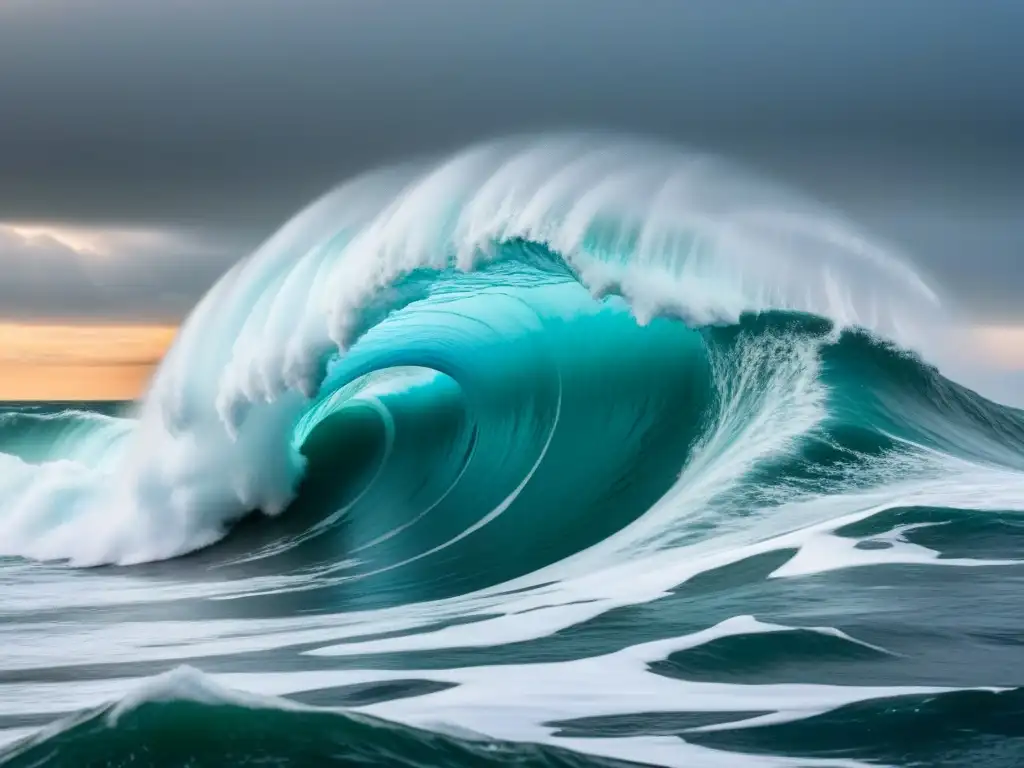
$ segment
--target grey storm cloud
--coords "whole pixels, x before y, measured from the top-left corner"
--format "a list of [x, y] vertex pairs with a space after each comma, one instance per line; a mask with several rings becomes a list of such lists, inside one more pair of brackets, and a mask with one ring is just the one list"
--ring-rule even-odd
[[[207, 258], [190, 258], [175, 277], [159, 271], [183, 257], [175, 244], [159, 257], [125, 259], [127, 276], [108, 305], [128, 313], [161, 285], [175, 285], [168, 307], [192, 303], [212, 276], [313, 197], [348, 175], [409, 156], [442, 152], [490, 136], [555, 128], [597, 128], [649, 135], [719, 151], [804, 189], [896, 241], [968, 304], [992, 318], [1019, 317], [1018, 298], [1024, 291], [1024, 45], [1024, 4], [1016, 0], [644, 0], [521, 0], [505, 2], [466, 0], [8, 0], [0, 3], [0, 221], [47, 220], [191, 230], [212, 241], [233, 236], [233, 247], [191, 244]], [[73, 304], [82, 295], [54, 280], [53, 288]], [[0, 288], [5, 311], [17, 289]]]
[[83, 319], [173, 321], [181, 317], [239, 253], [222, 242], [175, 233], [119, 231], [102, 234], [103, 252], [76, 242], [69, 242], [44, 232], [27, 232], [0, 224], [0, 311], [7, 318]]

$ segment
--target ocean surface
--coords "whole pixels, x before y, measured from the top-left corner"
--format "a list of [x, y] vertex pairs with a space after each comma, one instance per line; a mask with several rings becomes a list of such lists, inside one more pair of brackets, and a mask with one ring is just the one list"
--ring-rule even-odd
[[578, 136], [489, 143], [436, 162], [387, 169], [344, 184], [311, 206], [221, 280], [196, 308], [140, 403], [13, 403], [0, 406], [0, 764], [7, 766], [679, 766], [905, 766], [1017, 768], [1024, 762], [1024, 415], [969, 388], [972, 370], [950, 350], [955, 328], [941, 298], [897, 253], [834, 213], [714, 159], [660, 146]]

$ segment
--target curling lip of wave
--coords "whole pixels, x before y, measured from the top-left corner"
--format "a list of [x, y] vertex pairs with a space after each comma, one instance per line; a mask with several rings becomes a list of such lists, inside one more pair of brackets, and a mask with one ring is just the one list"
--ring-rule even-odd
[[[371, 329], [466, 273], [501, 280], [492, 267], [508, 254], [503, 244], [522, 242], [530, 267], [579, 282], [596, 297], [621, 296], [641, 323], [665, 314], [695, 326], [736, 322], [745, 311], [792, 310], [830, 318], [839, 327], [862, 326], [914, 348], [926, 347], [942, 334], [937, 295], [899, 259], [835, 217], [774, 188], [738, 174], [719, 161], [651, 145], [591, 136], [502, 142], [476, 147], [433, 166], [399, 168], [363, 177], [337, 189], [300, 214], [254, 254], [231, 270], [196, 308], [161, 367], [140, 412], [138, 424], [113, 476], [86, 472], [51, 479], [65, 502], [61, 526], [34, 534], [24, 553], [82, 563], [129, 563], [170, 557], [208, 545], [223, 536], [232, 522], [255, 508], [273, 516], [289, 506], [305, 464], [292, 439], [293, 429], [321, 389], [328, 371]], [[23, 503], [45, 505], [45, 494], [33, 493]], [[388, 364], [421, 365], [422, 360], [388, 359]], [[33, 510], [21, 510], [20, 519], [33, 519]]]

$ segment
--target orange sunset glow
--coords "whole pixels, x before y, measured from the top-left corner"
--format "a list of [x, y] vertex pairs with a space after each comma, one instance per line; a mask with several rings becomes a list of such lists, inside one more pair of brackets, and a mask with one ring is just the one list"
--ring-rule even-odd
[[173, 340], [176, 330], [173, 326], [127, 325], [80, 325], [0, 323], [0, 401], [126, 400], [137, 398], [143, 391], [153, 371]]

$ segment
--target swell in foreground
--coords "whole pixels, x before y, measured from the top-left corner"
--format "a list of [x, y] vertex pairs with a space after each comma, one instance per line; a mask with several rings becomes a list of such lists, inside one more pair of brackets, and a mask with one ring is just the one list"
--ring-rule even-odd
[[[956, 331], [933, 290], [897, 256], [834, 215], [704, 157], [619, 140], [564, 137], [488, 144], [436, 164], [396, 168], [358, 179], [324, 197], [223, 278], [190, 317], [137, 413], [122, 414], [11, 407], [0, 416], [0, 576], [13, 598], [2, 624], [15, 650], [3, 667], [12, 737], [57, 715], [128, 695], [110, 710], [89, 712], [9, 748], [15, 765], [86, 754], [97, 764], [336, 761], [357, 764], [576, 764], [596, 756], [666, 765], [927, 763], [1013, 765], [1022, 758], [1014, 596], [1024, 489], [1024, 416], [954, 382]], [[203, 742], [187, 755], [159, 734], [197, 725], [232, 739], [228, 755]], [[185, 661], [208, 674], [182, 669], [126, 695], [139, 679]], [[429, 730], [421, 732], [350, 714], [350, 709]], [[58, 685], [61, 706], [34, 705]], [[74, 570], [65, 565], [134, 565], [128, 569]], [[61, 637], [47, 635], [51, 614], [63, 617]], [[291, 699], [251, 699], [233, 688]]]

